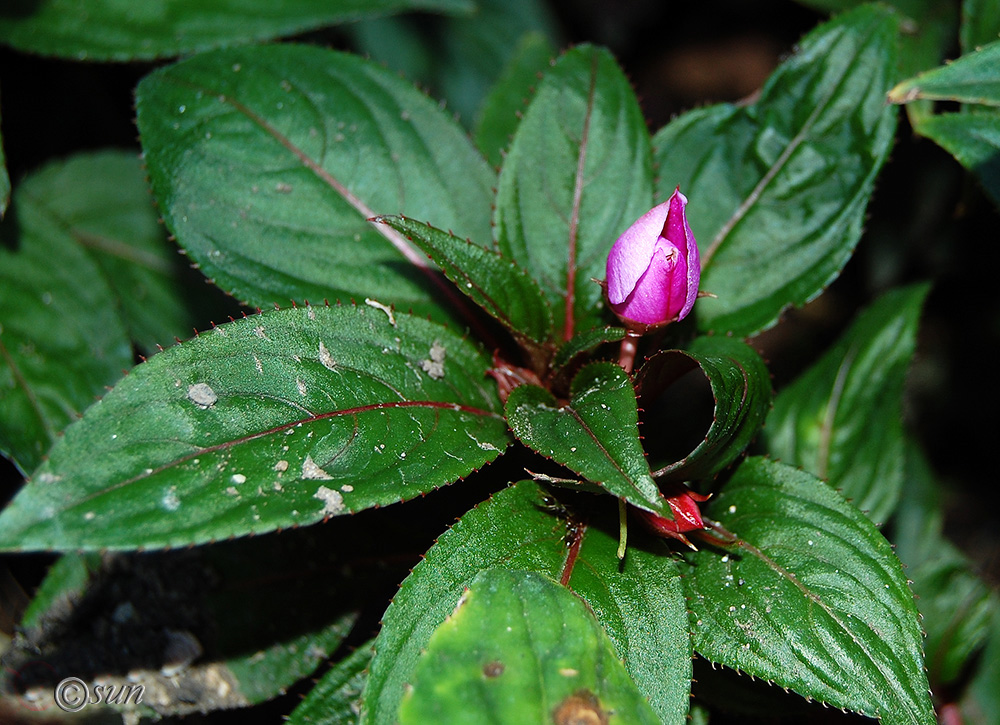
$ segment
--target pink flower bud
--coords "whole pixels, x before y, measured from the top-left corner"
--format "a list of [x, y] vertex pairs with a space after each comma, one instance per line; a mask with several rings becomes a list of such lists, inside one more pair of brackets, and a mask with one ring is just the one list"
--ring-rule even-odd
[[608, 256], [606, 271], [607, 298], [612, 309], [628, 327], [639, 331], [681, 320], [689, 314], [697, 297], [700, 278], [700, 257], [698, 247], [685, 215], [686, 198], [677, 188], [668, 201], [656, 206], [631, 225], [614, 244]]

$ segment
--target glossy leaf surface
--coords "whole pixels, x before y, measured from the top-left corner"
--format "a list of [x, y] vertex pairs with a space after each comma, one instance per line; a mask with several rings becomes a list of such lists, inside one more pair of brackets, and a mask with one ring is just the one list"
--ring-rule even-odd
[[597, 484], [612, 494], [646, 510], [663, 513], [665, 505], [649, 469], [638, 433], [638, 416], [632, 380], [616, 363], [598, 362], [583, 367], [572, 381], [568, 406], [561, 404], [550, 392], [538, 386], [522, 385], [511, 392], [506, 403], [507, 420], [515, 436], [535, 451], [569, 468], [591, 483]]
[[58, 433], [123, 374], [133, 361], [126, 328], [116, 308], [118, 299], [94, 254], [80, 242], [81, 222], [93, 219], [89, 227], [114, 239], [114, 221], [102, 215], [114, 209], [128, 207], [129, 190], [121, 189], [126, 200], [120, 208], [115, 198], [89, 194], [92, 185], [75, 186], [66, 197], [57, 194], [72, 164], [55, 164], [25, 179], [19, 186], [10, 211], [2, 224], [3, 242], [0, 246], [0, 451], [27, 473], [36, 467]]
[[446, 327], [372, 308], [306, 308], [275, 311], [231, 323], [157, 355], [135, 369], [60, 440], [45, 464], [0, 517], [0, 548], [20, 550], [179, 546], [316, 522], [325, 518], [406, 499], [454, 481], [496, 457], [509, 441], [494, 385], [484, 376], [490, 359]]
[[921, 310], [928, 288], [925, 284], [891, 291], [867, 309], [828, 351], [795, 381], [778, 394], [766, 428], [767, 448], [770, 454], [788, 464], [801, 467], [831, 484], [879, 525], [887, 520], [898, 502], [904, 475], [904, 434], [901, 420], [903, 389], [910, 361], [914, 353]]
[[404, 217], [377, 217], [376, 221], [389, 226], [400, 233], [431, 258], [447, 277], [467, 296], [516, 336], [529, 339], [540, 344], [548, 341], [552, 333], [552, 317], [548, 304], [536, 282], [512, 261], [489, 249], [484, 248], [423, 223]]
[[285, 45], [225, 50], [202, 54], [148, 75], [137, 88], [138, 123], [152, 185], [168, 226], [207, 276], [240, 299], [261, 307], [305, 300], [377, 301], [456, 322], [445, 301], [458, 298], [447, 282], [429, 269], [426, 258], [391, 228], [366, 221], [377, 214], [407, 214], [477, 241], [491, 239], [490, 214], [495, 177], [460, 127], [435, 103], [385, 68], [355, 56], [305, 46]]
[[[684, 481], [708, 478], [723, 469], [739, 456], [759, 431], [770, 408], [772, 396], [769, 371], [758, 353], [744, 342], [732, 338], [714, 337], [697, 337], [685, 351], [670, 350], [656, 354], [641, 368], [637, 381], [646, 408], [672, 382], [695, 366], [699, 367], [709, 382], [714, 400], [713, 420], [703, 440], [686, 456], [655, 471], [654, 476], [665, 480]], [[647, 437], [645, 445], [655, 452], [658, 442]]]
[[580, 599], [548, 578], [531, 571], [487, 570], [476, 576], [452, 613], [432, 636], [415, 669], [411, 688], [400, 707], [399, 719], [402, 725], [435, 722], [456, 722], [468, 719], [470, 712], [489, 713], [491, 722], [587, 721], [604, 722], [613, 714], [623, 722], [654, 723], [660, 722], [632, 682], [601, 627]]
[[784, 307], [803, 304], [818, 295], [848, 261], [861, 234], [862, 223], [875, 178], [887, 156], [895, 132], [895, 113], [884, 102], [895, 73], [896, 16], [872, 4], [843, 14], [806, 35], [797, 53], [775, 70], [753, 105], [716, 105], [684, 114], [657, 133], [654, 142], [659, 169], [658, 197], [666, 197], [678, 184], [690, 201], [686, 214], [702, 251], [702, 289], [716, 294], [718, 299], [701, 299], [694, 308], [700, 330], [749, 335], [774, 325]]
[[922, 636], [915, 604], [901, 566], [888, 543], [869, 520], [822, 481], [792, 467], [757, 457], [744, 462], [706, 512], [739, 538], [737, 543], [723, 550], [710, 547], [686, 555], [690, 568], [684, 579], [690, 603], [695, 651], [707, 659], [789, 688], [804, 696], [880, 719], [888, 725], [911, 723], [930, 725], [936, 723], [923, 667]]
[[364, 16], [411, 10], [469, 11], [473, 4], [465, 0], [286, 0], [279, 4], [261, 0], [144, 0], [140, 3], [123, 0], [89, 0], [84, 4], [71, 0], [11, 0], [0, 13], [0, 41], [25, 51], [79, 60], [123, 60], [146, 59], [197, 52], [218, 46], [257, 41], [298, 33], [335, 23], [356, 20]]
[[[439, 539], [403, 584], [384, 617], [364, 701], [362, 722], [379, 722], [393, 717], [414, 670], [418, 656], [439, 624], [450, 614], [463, 591], [479, 572], [492, 568], [525, 569], [556, 579], [565, 576], [569, 553], [563, 537], [582, 536], [579, 554], [570, 572], [569, 587], [588, 602], [638, 686], [666, 724], [682, 725], [686, 718], [690, 680], [690, 642], [687, 632], [686, 609], [676, 565], [660, 542], [629, 549], [624, 567], [619, 571], [617, 531], [608, 535], [604, 526], [587, 526], [547, 506], [544, 490], [531, 481], [521, 481], [473, 509]], [[612, 506], [608, 514], [615, 520], [618, 511]]]
[[559, 339], [570, 340], [576, 331], [600, 326], [604, 316], [601, 288], [592, 279], [604, 279], [607, 252], [619, 235], [652, 206], [652, 172], [648, 133], [631, 85], [608, 51], [583, 45], [566, 52], [544, 76], [516, 132], [500, 174], [496, 203], [497, 240], [500, 250], [536, 278], [552, 307]]
[[889, 93], [889, 100], [896, 103], [904, 103], [919, 99], [944, 100], [993, 106], [1000, 106], [1000, 40], [964, 55], [950, 63], [921, 74], [897, 85]]

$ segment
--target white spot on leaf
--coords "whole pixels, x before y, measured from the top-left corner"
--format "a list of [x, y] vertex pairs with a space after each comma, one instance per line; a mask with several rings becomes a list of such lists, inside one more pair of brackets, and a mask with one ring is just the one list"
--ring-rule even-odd
[[234, 484], [241, 484], [246, 482], [246, 476], [239, 473], [231, 475], [231, 479]]
[[422, 360], [420, 363], [421, 368], [433, 379], [441, 379], [445, 376], [444, 363], [446, 355], [446, 348], [436, 339], [429, 350], [429, 359]]
[[328, 349], [325, 346], [321, 340], [319, 346], [319, 359], [322, 365], [333, 372], [336, 368], [336, 363]]
[[302, 466], [302, 478], [308, 480], [329, 480], [334, 478], [315, 463], [311, 457], [307, 455]]
[[322, 512], [325, 516], [338, 515], [346, 511], [343, 496], [340, 492], [321, 485], [313, 496], [323, 502], [324, 506]]
[[278, 472], [283, 472], [287, 470], [289, 465], [287, 460], [279, 460], [274, 464], [273, 469]]
[[212, 388], [207, 383], [197, 383], [189, 386], [187, 393], [187, 398], [200, 407], [206, 409], [214, 405], [218, 401], [218, 396]]
[[365, 301], [366, 305], [367, 305], [385, 312], [389, 319], [391, 325], [395, 326], [396, 322], [391, 307], [385, 305], [371, 298], [366, 298]]

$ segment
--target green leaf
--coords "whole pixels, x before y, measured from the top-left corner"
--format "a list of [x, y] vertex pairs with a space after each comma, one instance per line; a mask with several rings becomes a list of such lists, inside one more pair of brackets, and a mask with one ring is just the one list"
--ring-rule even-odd
[[[585, 525], [566, 510], [554, 510], [537, 484], [522, 480], [473, 509], [439, 539], [404, 582], [383, 618], [383, 627], [377, 639], [364, 701], [362, 723], [383, 722], [394, 718], [407, 682], [411, 682], [418, 657], [436, 627], [450, 614], [459, 597], [479, 572], [492, 568], [527, 569], [554, 579], [569, 576], [569, 587], [586, 600], [615, 645], [619, 657], [665, 724], [683, 725], [688, 701], [691, 662], [686, 612], [675, 561], [665, 555], [665, 546], [630, 547], [623, 568], [619, 569], [616, 533], [609, 535], [601, 528]], [[568, 532], [571, 542], [582, 539], [575, 562], [563, 539]], [[610, 518], [617, 523], [617, 507], [611, 507]]]
[[506, 327], [511, 333], [522, 339], [526, 337], [537, 344], [545, 343], [551, 338], [553, 324], [551, 311], [537, 283], [513, 262], [494, 251], [479, 246], [433, 227], [407, 217], [376, 217], [375, 221], [389, 226], [403, 235], [432, 259], [459, 290]]
[[0, 133], [0, 220], [2, 220], [7, 208], [10, 198], [10, 193], [11, 189], [9, 175], [7, 170], [2, 137]]
[[934, 691], [954, 683], [966, 673], [969, 663], [986, 642], [995, 613], [999, 610], [997, 596], [975, 573], [973, 563], [943, 535], [943, 506], [936, 488], [933, 474], [917, 445], [911, 441], [907, 448], [905, 492], [893, 521], [894, 540], [897, 555], [906, 566], [926, 633], [925, 646], [928, 676]]
[[515, 436], [532, 449], [566, 467], [618, 497], [640, 508], [662, 514], [667, 508], [649, 469], [638, 433], [638, 417], [636, 399], [631, 379], [616, 363], [596, 362], [583, 367], [572, 381], [569, 404], [564, 406], [548, 391], [536, 385], [521, 385], [511, 392], [506, 403], [507, 420]]
[[963, 0], [961, 11], [961, 21], [960, 36], [962, 51], [966, 53], [973, 51], [982, 46], [997, 40], [997, 36], [1000, 32], [1000, 3], [995, 0]]
[[24, 51], [79, 60], [135, 60], [193, 53], [220, 46], [257, 41], [300, 33], [332, 24], [356, 20], [362, 17], [409, 10], [469, 11], [473, 5], [467, 0], [287, 0], [277, 5], [266, 0], [145, 0], [139, 4], [125, 0], [90, 0], [85, 5], [73, 0], [11, 0], [0, 13], [0, 41]]
[[381, 66], [354, 56], [306, 46], [280, 45], [226, 50], [203, 54], [152, 73], [137, 88], [138, 123], [152, 185], [167, 224], [180, 243], [219, 286], [251, 304], [262, 307], [307, 299], [375, 300], [451, 322], [461, 318], [445, 300], [461, 300], [415, 248], [391, 228], [366, 221], [380, 212], [426, 219], [461, 236], [479, 240], [491, 239], [490, 214], [495, 177], [460, 127], [427, 97]]
[[894, 80], [896, 17], [887, 10], [870, 4], [839, 16], [805, 36], [798, 53], [781, 65], [769, 79], [756, 102], [746, 106], [723, 104], [686, 113], [661, 130], [654, 139], [660, 179], [659, 196], [667, 196], [678, 184], [690, 200], [686, 216], [702, 248], [702, 289], [718, 295], [718, 299], [702, 299], [696, 307], [698, 329], [749, 335], [774, 325], [784, 308], [811, 300], [840, 273], [860, 237], [865, 210], [877, 174], [887, 156], [894, 136], [896, 115], [885, 103], [885, 93]]
[[[146, 687], [141, 715], [160, 717], [251, 705], [273, 698], [307, 675], [341, 643], [353, 625], [357, 598], [349, 594], [367, 580], [360, 575], [346, 576], [341, 547], [329, 547], [330, 542], [344, 544], [344, 537], [326, 531], [319, 538], [304, 529], [278, 537], [267, 537], [200, 548], [196, 551], [105, 557], [95, 554], [64, 556], [53, 566], [20, 625], [23, 636], [8, 654], [12, 662], [43, 658], [53, 675], [75, 670], [82, 678], [94, 673], [109, 674], [114, 685], [137, 681]], [[184, 646], [196, 663], [183, 667], [163, 646]], [[86, 652], [86, 663], [81, 667], [80, 652]], [[319, 581], [316, 571], [326, 572]], [[123, 651], [121, 641], [131, 643]]]
[[339, 725], [356, 719], [362, 691], [367, 678], [367, 670], [372, 660], [372, 639], [338, 663], [323, 676], [291, 714], [286, 721], [289, 725]]
[[485, 98], [517, 51], [519, 41], [527, 33], [539, 33], [555, 41], [556, 37], [556, 22], [548, 3], [543, 0], [475, 0], [476, 10], [471, 15], [441, 18], [440, 31], [433, 39], [434, 77], [431, 84], [470, 128], [476, 118]]
[[[473, 721], [507, 723], [543, 722], [606, 721], [612, 713], [627, 722], [660, 722], [622, 666], [608, 638], [582, 601], [562, 587], [536, 572], [495, 570], [479, 573], [446, 621], [436, 630], [415, 669], [412, 685], [398, 713], [402, 725], [413, 723]], [[482, 717], [469, 717], [478, 711]]]
[[739, 538], [728, 552], [710, 548], [686, 555], [691, 566], [684, 580], [691, 608], [695, 651], [707, 659], [767, 680], [828, 704], [882, 719], [885, 724], [936, 723], [924, 670], [917, 610], [898, 559], [874, 525], [830, 487], [805, 472], [759, 457], [746, 460], [706, 512]]
[[967, 723], [981, 723], [996, 722], [1000, 716], [1000, 611], [994, 613], [990, 628], [988, 643], [980, 661], [980, 666], [968, 686], [960, 702], [961, 712]]
[[114, 198], [89, 198], [86, 183], [65, 200], [56, 197], [62, 165], [54, 165], [24, 180], [15, 193], [11, 209], [0, 229], [0, 432], [0, 452], [11, 458], [23, 472], [35, 469], [58, 433], [132, 364], [132, 352], [123, 322], [116, 308], [116, 297], [93, 254], [80, 244], [57, 209], [80, 201], [82, 210], [105, 222], [103, 215]]
[[[201, 277], [193, 276], [174, 246], [167, 241], [147, 187], [140, 159], [132, 153], [111, 150], [73, 156], [64, 162], [51, 165], [35, 174], [23, 194], [90, 255], [100, 268], [104, 278], [114, 293], [130, 337], [147, 353], [154, 353], [158, 344], [192, 336], [197, 317], [211, 302], [203, 292], [205, 286]], [[188, 284], [193, 278], [197, 285]]]
[[901, 418], [903, 390], [909, 364], [915, 350], [920, 313], [929, 288], [924, 284], [892, 290], [863, 312], [835, 344], [798, 379], [778, 394], [766, 428], [767, 452], [786, 463], [800, 467], [827, 481], [879, 525], [887, 520], [898, 503], [904, 475], [904, 436]]
[[159, 354], [135, 369], [61, 438], [35, 476], [0, 517], [0, 550], [124, 548], [179, 546], [316, 522], [324, 518], [407, 499], [459, 479], [496, 457], [509, 441], [494, 384], [485, 377], [490, 357], [451, 331], [427, 321], [368, 308], [304, 308], [270, 312], [234, 322]]
[[564, 343], [556, 353], [553, 363], [553, 368], [560, 368], [569, 364], [579, 355], [605, 343], [621, 341], [625, 337], [626, 331], [623, 327], [606, 326], [578, 332], [571, 340]]
[[508, 147], [519, 124], [522, 110], [527, 104], [542, 76], [549, 66], [556, 50], [547, 37], [540, 32], [528, 32], [521, 38], [514, 53], [497, 82], [483, 102], [477, 121], [474, 134], [476, 144], [493, 167], [499, 168], [503, 162], [504, 152]]
[[1000, 206], [1000, 111], [991, 110], [973, 113], [949, 113], [932, 116], [921, 121], [916, 128], [917, 132], [933, 140], [956, 158], [964, 167], [977, 175], [984, 189], [996, 205]]
[[964, 55], [948, 64], [921, 74], [897, 85], [888, 93], [889, 100], [894, 103], [905, 103], [919, 99], [944, 100], [1000, 107], [1000, 40]]
[[[709, 381], [714, 401], [713, 420], [703, 440], [685, 457], [654, 472], [654, 476], [670, 481], [686, 481], [707, 478], [722, 470], [739, 456], [759, 431], [770, 408], [772, 395], [769, 371], [758, 353], [742, 341], [724, 337], [699, 337], [684, 351], [673, 350], [658, 353], [645, 363], [637, 378], [637, 386], [643, 398], [652, 400], [680, 376], [697, 366]], [[655, 450], [658, 442], [646, 436], [647, 446]]]
[[515, 134], [500, 176], [496, 204], [497, 239], [501, 252], [510, 257], [536, 279], [551, 304], [560, 339], [570, 340], [576, 332], [603, 325], [604, 310], [601, 289], [592, 279], [604, 277], [607, 254], [615, 239], [652, 206], [652, 172], [648, 132], [631, 85], [607, 50], [582, 45], [565, 53], [545, 75]]

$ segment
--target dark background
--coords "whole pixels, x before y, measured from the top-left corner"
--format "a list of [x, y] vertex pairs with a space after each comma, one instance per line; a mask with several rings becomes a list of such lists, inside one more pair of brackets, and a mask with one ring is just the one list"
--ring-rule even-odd
[[[997, 212], [972, 178], [936, 144], [912, 135], [903, 112], [895, 149], [878, 182], [864, 238], [840, 278], [818, 299], [801, 310], [789, 312], [782, 323], [756, 340], [771, 365], [776, 390], [796, 376], [848, 324], [857, 310], [889, 287], [925, 279], [934, 282], [922, 319], [918, 353], [909, 374], [904, 420], [925, 448], [945, 492], [947, 533], [977, 564], [993, 586], [1000, 582], [1000, 542], [992, 491], [997, 481], [993, 460], [999, 428], [994, 421], [1000, 402], [1000, 377], [995, 370], [1000, 330], [997, 275], [1000, 268]], [[615, 53], [637, 90], [652, 132], [682, 111], [714, 101], [736, 101], [754, 93], [801, 36], [824, 18], [790, 0], [704, 0], [690, 4], [653, 0], [554, 0], [550, 5], [564, 44], [583, 41], [606, 45]], [[113, 147], [139, 149], [134, 122], [132, 89], [156, 64], [80, 63], [36, 57], [0, 48], [0, 83], [3, 140], [12, 184], [44, 163], [82, 151]], [[417, 530], [427, 543], [470, 502], [434, 497], [383, 511], [385, 531]], [[0, 564], [0, 601], [30, 594], [53, 557], [6, 557]], [[0, 506], [15, 493], [21, 479], [10, 464], [0, 461]], [[335, 29], [307, 35], [308, 41], [349, 48], [349, 33]], [[289, 712], [288, 700], [274, 706], [274, 713]], [[0, 628], [9, 634], [11, 623], [0, 613]], [[482, 487], [471, 490], [472, 504], [482, 497]], [[413, 522], [426, 519], [435, 522], [422, 527]]]

